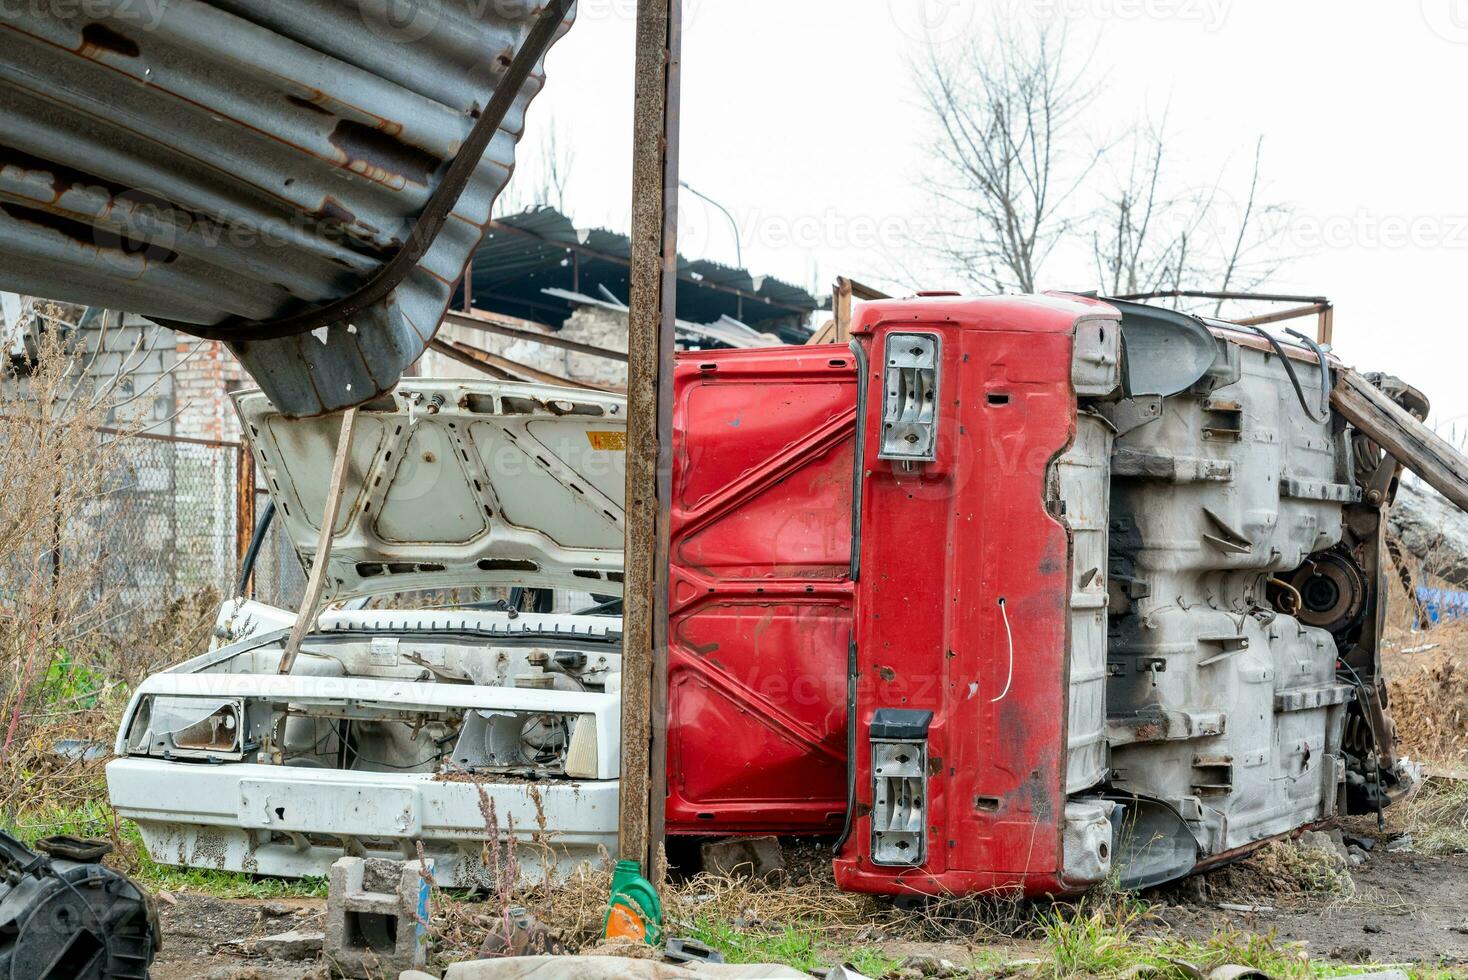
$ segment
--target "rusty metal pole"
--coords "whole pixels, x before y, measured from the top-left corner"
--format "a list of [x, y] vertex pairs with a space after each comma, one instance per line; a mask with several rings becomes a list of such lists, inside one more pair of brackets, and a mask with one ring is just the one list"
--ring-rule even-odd
[[638, 0], [637, 11], [629, 316], [626, 487], [626, 556], [622, 675], [622, 716], [619, 849], [622, 858], [641, 862], [653, 884], [661, 883], [666, 779], [665, 775], [668, 529], [671, 483], [671, 391], [677, 281], [677, 218], [681, 21], [681, 0]]
[[242, 442], [236, 449], [236, 552], [237, 570], [241, 570], [253, 538], [256, 520], [256, 479], [253, 456], [248, 445]]

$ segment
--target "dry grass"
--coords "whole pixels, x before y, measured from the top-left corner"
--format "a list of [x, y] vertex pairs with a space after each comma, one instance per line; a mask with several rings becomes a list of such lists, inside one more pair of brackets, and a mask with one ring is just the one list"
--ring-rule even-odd
[[[0, 364], [0, 797], [5, 800], [0, 822], [13, 823], [27, 810], [65, 811], [83, 807], [102, 798], [101, 760], [89, 761], [57, 754], [57, 745], [65, 740], [108, 743], [131, 684], [166, 660], [198, 651], [219, 597], [205, 594], [177, 603], [141, 625], [114, 582], [124, 578], [128, 556], [108, 553], [108, 521], [115, 519], [111, 501], [126, 485], [127, 404], [149, 393], [121, 374], [100, 378], [90, 372], [87, 353], [69, 345], [67, 311], [55, 306], [43, 311], [44, 324], [31, 362]], [[122, 435], [98, 432], [121, 425]]]
[[1412, 835], [1412, 846], [1415, 851], [1429, 855], [1441, 855], [1468, 851], [1468, 779], [1427, 778], [1409, 800], [1398, 804], [1396, 817], [1402, 827]]

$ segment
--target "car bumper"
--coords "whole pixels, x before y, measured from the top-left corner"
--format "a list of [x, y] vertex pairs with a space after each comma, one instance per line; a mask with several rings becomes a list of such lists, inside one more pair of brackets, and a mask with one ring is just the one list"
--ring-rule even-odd
[[285, 877], [323, 876], [341, 856], [378, 856], [415, 860], [419, 845], [434, 860], [437, 883], [450, 887], [489, 887], [499, 877], [485, 867], [491, 812], [501, 844], [499, 861], [517, 861], [522, 879], [562, 878], [583, 862], [599, 863], [617, 847], [618, 781], [446, 781], [432, 775], [325, 770], [246, 764], [192, 764], [120, 757], [107, 765], [107, 781], [114, 811], [137, 824], [151, 857], [163, 864]]

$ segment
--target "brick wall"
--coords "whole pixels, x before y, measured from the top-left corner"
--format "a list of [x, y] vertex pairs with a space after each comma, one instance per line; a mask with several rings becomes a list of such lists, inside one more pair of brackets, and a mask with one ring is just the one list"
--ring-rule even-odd
[[189, 337], [179, 337], [176, 343], [176, 368], [174, 372], [174, 398], [178, 412], [173, 431], [175, 435], [198, 439], [237, 441], [241, 435], [236, 414], [227, 393], [249, 383], [248, 376], [238, 362], [222, 343], [215, 341], [202, 341]]

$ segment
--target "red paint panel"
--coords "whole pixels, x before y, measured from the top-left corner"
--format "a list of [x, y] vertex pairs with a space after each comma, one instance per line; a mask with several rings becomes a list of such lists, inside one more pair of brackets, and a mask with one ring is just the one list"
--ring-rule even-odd
[[[859, 670], [856, 777], [859, 820], [835, 865], [838, 883], [846, 889], [877, 892], [965, 893], [1012, 886], [1032, 894], [1058, 891], [1063, 813], [1070, 551], [1066, 530], [1046, 507], [1048, 468], [1072, 440], [1075, 410], [1071, 371], [1073, 323], [1088, 308], [1065, 300], [1035, 298], [954, 300], [929, 299], [863, 305], [854, 334], [867, 351], [869, 403], [863, 425], [865, 472], [855, 623]], [[868, 727], [878, 707], [930, 709], [926, 864], [913, 869], [882, 868], [871, 861], [872, 773]], [[886, 336], [906, 329], [937, 334], [942, 340], [937, 461], [908, 469], [878, 458]]]
[[670, 536], [670, 618], [667, 830], [687, 834], [835, 832], [845, 809], [845, 668], [851, 628], [852, 589], [849, 577], [856, 377], [853, 355], [844, 347], [814, 346], [680, 354], [674, 372], [674, 462]]

